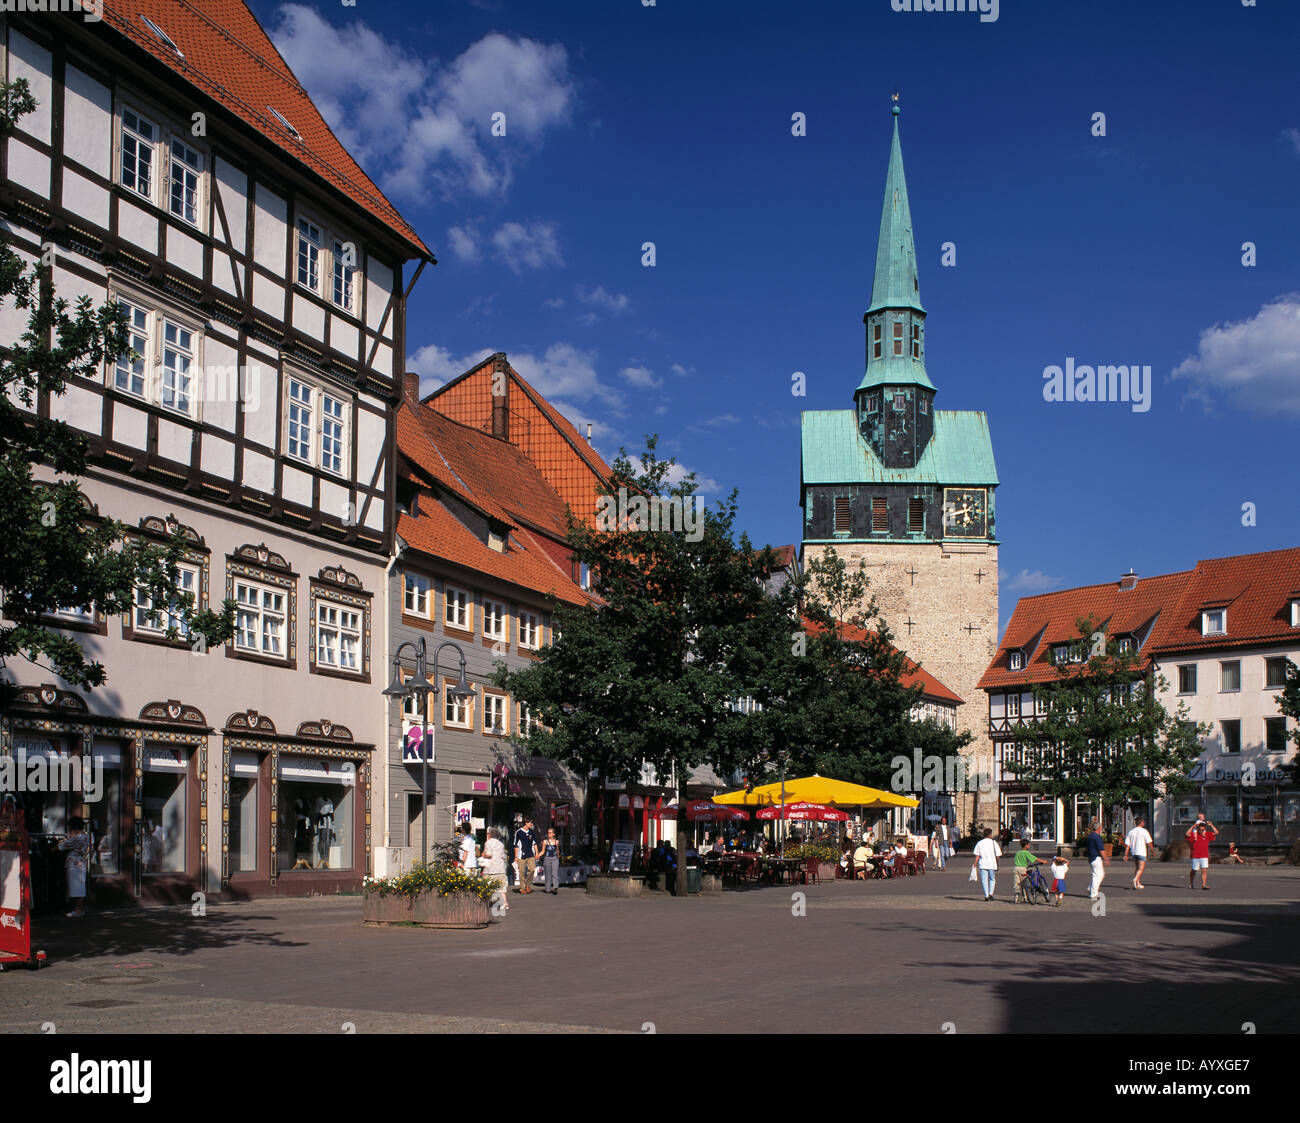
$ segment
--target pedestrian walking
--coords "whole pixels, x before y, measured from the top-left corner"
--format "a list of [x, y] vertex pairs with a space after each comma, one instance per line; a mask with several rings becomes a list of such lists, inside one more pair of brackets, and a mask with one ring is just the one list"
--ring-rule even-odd
[[1051, 868], [1052, 881], [1051, 890], [1056, 896], [1055, 906], [1059, 908], [1066, 890], [1066, 879], [1068, 872], [1068, 859], [1058, 855], [1052, 859]]
[[947, 861], [952, 852], [951, 844], [953, 839], [945, 816], [940, 819], [938, 829], [940, 836], [939, 859], [939, 870], [945, 870]]
[[1189, 888], [1194, 888], [1195, 873], [1199, 869], [1202, 875], [1202, 888], [1208, 892], [1209, 849], [1211, 841], [1218, 833], [1217, 828], [1211, 823], [1207, 821], [1204, 813], [1199, 813], [1196, 821], [1187, 832], [1185, 836], [1191, 847], [1191, 867], [1189, 871]]
[[526, 818], [523, 826], [514, 833], [514, 852], [518, 867], [518, 892], [525, 894], [532, 893], [535, 874], [538, 847], [532, 818]]
[[478, 867], [479, 848], [471, 827], [470, 823], [460, 823], [458, 830], [462, 836], [458, 849], [458, 863], [463, 869], [476, 871]]
[[548, 829], [546, 838], [542, 844], [542, 850], [544, 881], [544, 890], [553, 895], [558, 893], [560, 860], [558, 840], [554, 829]]
[[1021, 849], [1016, 853], [1013, 861], [1014, 869], [1014, 896], [1017, 903], [1024, 896], [1022, 883], [1029, 871], [1030, 867], [1042, 861], [1030, 851], [1031, 835], [1027, 832], [1021, 836]]
[[1090, 821], [1090, 831], [1086, 840], [1088, 858], [1090, 863], [1091, 875], [1089, 894], [1090, 899], [1094, 900], [1098, 899], [1100, 888], [1105, 876], [1104, 839], [1100, 831], [1100, 822], [1097, 818]]
[[68, 819], [68, 835], [58, 842], [58, 849], [67, 853], [65, 861], [67, 884], [67, 895], [73, 909], [66, 914], [70, 918], [82, 919], [86, 916], [84, 904], [87, 893], [87, 876], [90, 841], [83, 818], [74, 816]]
[[1134, 891], [1146, 888], [1142, 883], [1142, 876], [1146, 866], [1150, 848], [1154, 845], [1152, 837], [1145, 827], [1145, 818], [1138, 816], [1135, 825], [1125, 838], [1125, 863], [1129, 860], [1131, 855], [1135, 868], [1132, 884]]
[[998, 860], [1002, 855], [1002, 851], [990, 828], [986, 828], [981, 839], [974, 847], [975, 865], [986, 902], [994, 898]]
[[509, 911], [507, 888], [507, 853], [498, 828], [494, 826], [488, 828], [486, 842], [483, 849], [482, 862], [482, 871], [484, 876], [496, 881], [497, 892], [494, 896], [494, 903], [499, 899], [503, 912]]

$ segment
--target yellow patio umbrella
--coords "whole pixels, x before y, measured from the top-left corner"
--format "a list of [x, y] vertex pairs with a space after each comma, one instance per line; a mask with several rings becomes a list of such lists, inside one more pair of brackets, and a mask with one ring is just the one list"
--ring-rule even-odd
[[786, 803], [803, 802], [879, 808], [896, 807], [913, 808], [919, 805], [920, 800], [871, 787], [814, 775], [810, 777], [787, 779], [783, 785], [779, 782], [756, 786], [750, 793], [743, 790], [726, 793], [712, 797], [716, 803], [755, 806], [764, 806], [781, 802], [783, 789]]

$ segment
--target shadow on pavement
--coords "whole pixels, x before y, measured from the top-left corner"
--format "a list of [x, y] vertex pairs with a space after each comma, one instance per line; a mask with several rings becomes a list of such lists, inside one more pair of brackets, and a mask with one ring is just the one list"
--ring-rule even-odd
[[90, 915], [84, 922], [64, 918], [34, 917], [32, 948], [45, 950], [52, 962], [70, 962], [108, 956], [160, 953], [188, 955], [207, 950], [249, 945], [284, 948], [308, 946], [305, 942], [251, 929], [248, 922], [275, 921], [275, 917], [260, 915], [229, 916], [213, 910], [203, 917], [192, 916], [188, 908], [126, 910], [111, 914]]

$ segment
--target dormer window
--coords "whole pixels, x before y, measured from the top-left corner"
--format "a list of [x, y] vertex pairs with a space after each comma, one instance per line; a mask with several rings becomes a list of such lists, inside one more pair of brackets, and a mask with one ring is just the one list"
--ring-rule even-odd
[[1118, 652], [1121, 654], [1132, 654], [1135, 650], [1135, 642], [1133, 637], [1121, 637], [1118, 641]]
[[1226, 609], [1213, 609], [1202, 612], [1202, 632], [1203, 636], [1221, 635], [1226, 634]]
[[494, 530], [490, 529], [488, 533], [488, 543], [489, 548], [498, 553], [506, 553], [506, 539], [504, 535]]
[[1292, 627], [1300, 628], [1300, 598], [1290, 600], [1290, 614]]
[[1014, 651], [1010, 653], [1010, 661], [1009, 665], [1011, 670], [1019, 670], [1023, 669], [1024, 663], [1024, 655], [1022, 651]]

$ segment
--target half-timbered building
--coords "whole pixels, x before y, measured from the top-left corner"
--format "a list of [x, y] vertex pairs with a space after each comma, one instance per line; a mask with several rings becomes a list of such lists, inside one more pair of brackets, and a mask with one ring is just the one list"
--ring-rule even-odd
[[[132, 349], [93, 378], [72, 378], [63, 396], [36, 405], [89, 436], [91, 461], [81, 487], [98, 512], [159, 540], [180, 531], [190, 543], [181, 581], [203, 607], [237, 602], [236, 634], [218, 650], [168, 637], [169, 608], [141, 602], [123, 619], [76, 610], [57, 620], [108, 670], [105, 687], [79, 693], [31, 668], [18, 672], [19, 702], [4, 719], [2, 752], [101, 761], [107, 779], [92, 802], [85, 791], [52, 795], [28, 810], [39, 834], [58, 835], [79, 808], [90, 820], [97, 844], [92, 880], [101, 898], [173, 898], [193, 892], [304, 893], [355, 886], [371, 867], [373, 794], [383, 782], [385, 577], [394, 528], [394, 423], [405, 344], [404, 298], [432, 254], [335, 137], [248, 8], [240, 0], [105, 0], [102, 21], [85, 21], [78, 14], [14, 13], [2, 22], [6, 79], [27, 78], [37, 104], [4, 146], [0, 193], [4, 239], [28, 263], [45, 258], [58, 296], [119, 303], [129, 320]], [[0, 311], [0, 344], [18, 338], [26, 319], [9, 306]]]

